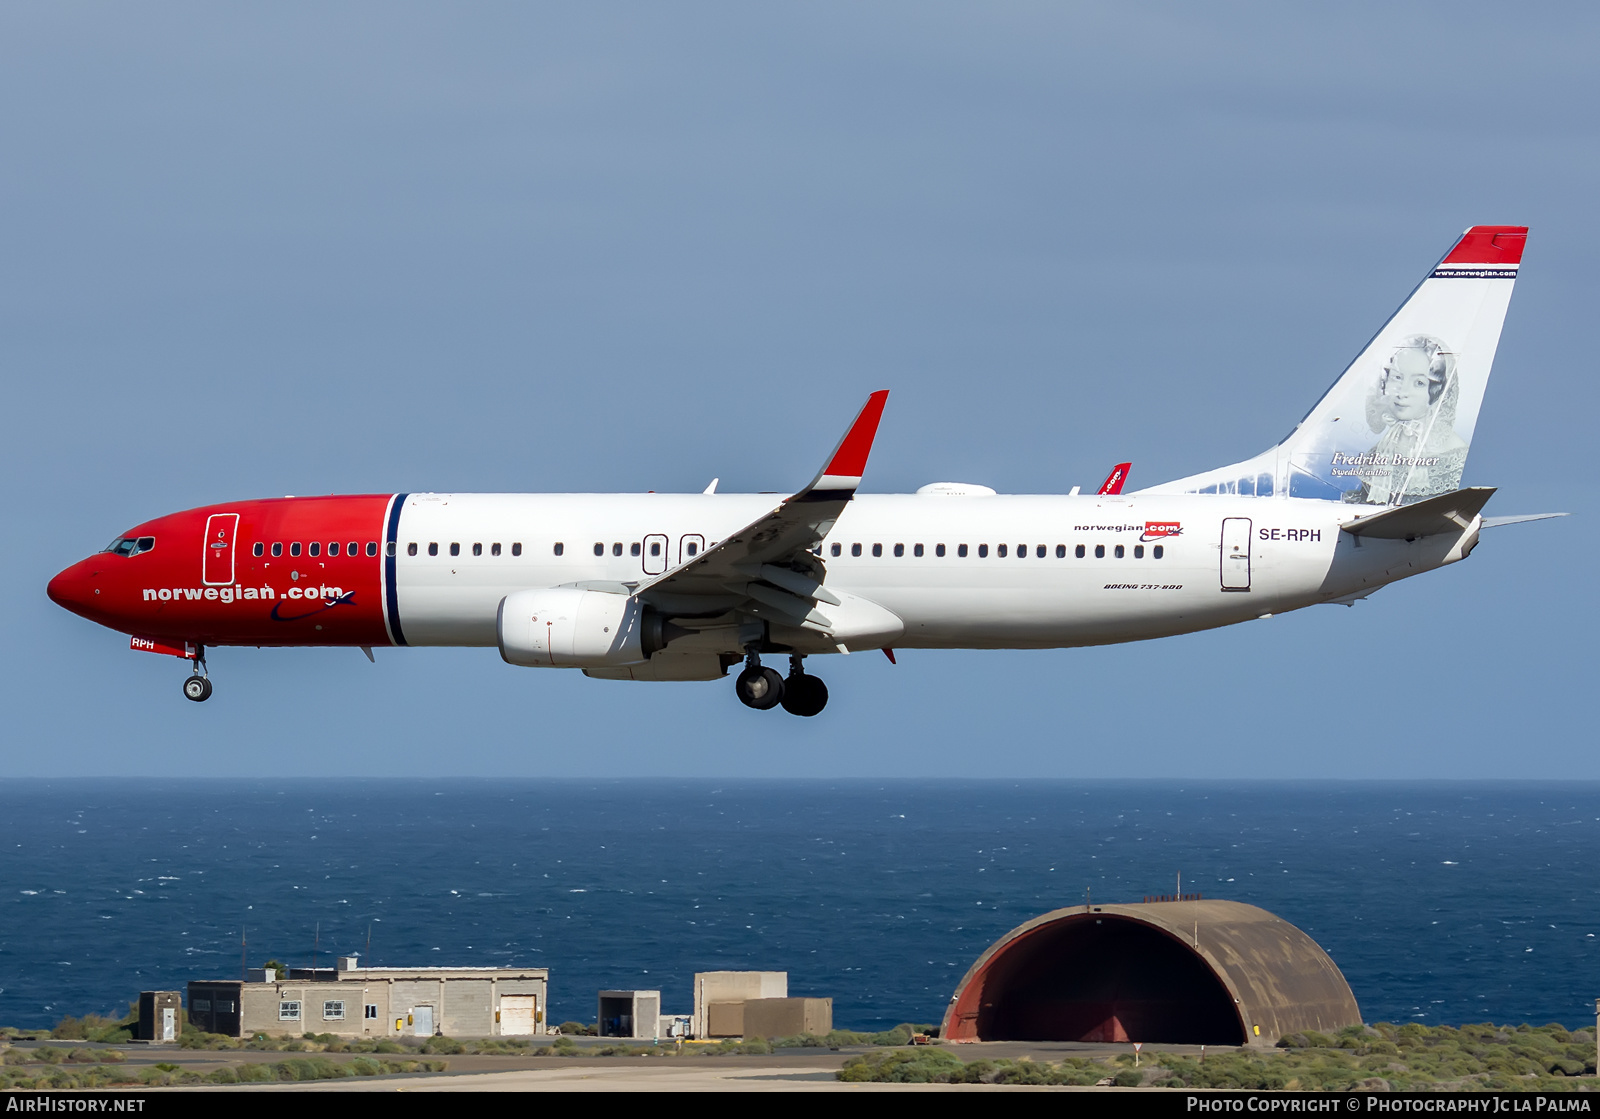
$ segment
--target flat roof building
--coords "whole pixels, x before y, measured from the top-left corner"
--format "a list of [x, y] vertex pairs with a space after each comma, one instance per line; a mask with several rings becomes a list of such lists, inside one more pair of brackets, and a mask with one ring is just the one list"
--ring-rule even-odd
[[270, 969], [255, 969], [248, 980], [195, 981], [188, 984], [189, 1019], [198, 1029], [235, 1037], [327, 1033], [345, 1037], [530, 1036], [546, 1034], [548, 969], [472, 967], [361, 968], [355, 956], [340, 957], [336, 968], [292, 969], [281, 978]]

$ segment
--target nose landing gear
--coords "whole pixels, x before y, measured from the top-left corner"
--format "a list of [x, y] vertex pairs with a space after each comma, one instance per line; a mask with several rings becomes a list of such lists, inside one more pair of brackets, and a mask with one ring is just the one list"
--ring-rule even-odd
[[203, 702], [212, 695], [213, 686], [206, 672], [204, 646], [196, 646], [196, 655], [192, 658], [193, 674], [184, 681], [182, 688], [185, 698], [195, 702]]

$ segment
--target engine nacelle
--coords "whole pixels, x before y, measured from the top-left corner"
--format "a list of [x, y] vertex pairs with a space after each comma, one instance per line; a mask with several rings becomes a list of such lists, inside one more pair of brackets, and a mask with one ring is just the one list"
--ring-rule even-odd
[[631, 596], [573, 588], [519, 590], [501, 600], [497, 620], [498, 646], [503, 659], [513, 665], [536, 667], [614, 667], [645, 662], [660, 640], [646, 642], [647, 617], [644, 606]]

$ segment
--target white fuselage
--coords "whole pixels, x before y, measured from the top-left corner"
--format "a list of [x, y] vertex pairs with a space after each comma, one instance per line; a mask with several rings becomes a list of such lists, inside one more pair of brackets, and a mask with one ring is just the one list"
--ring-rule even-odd
[[[1362, 510], [1342, 502], [1219, 495], [1157, 494], [1120, 496], [951, 495], [857, 495], [819, 548], [829, 590], [863, 598], [897, 615], [905, 627], [898, 648], [1050, 648], [1116, 643], [1202, 630], [1370, 592], [1380, 586], [1461, 558], [1460, 538], [1428, 537], [1415, 541], [1359, 539], [1339, 530]], [[779, 505], [782, 495], [654, 494], [411, 494], [398, 523], [395, 585], [406, 645], [495, 646], [497, 608], [506, 595], [521, 589], [591, 583], [636, 584], [673, 568]]]

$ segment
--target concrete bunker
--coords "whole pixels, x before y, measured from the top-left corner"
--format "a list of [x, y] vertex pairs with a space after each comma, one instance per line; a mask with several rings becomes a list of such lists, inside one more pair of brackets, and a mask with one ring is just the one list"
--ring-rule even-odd
[[1308, 1029], [1329, 1032], [1361, 1023], [1360, 1011], [1346, 981], [1327, 954], [1301, 930], [1263, 909], [1237, 902], [1200, 899], [1198, 895], [1181, 899], [1059, 909], [1026, 922], [999, 939], [970, 968], [951, 999], [941, 1032], [949, 1041], [1046, 1040], [1272, 1046], [1283, 1035]]

